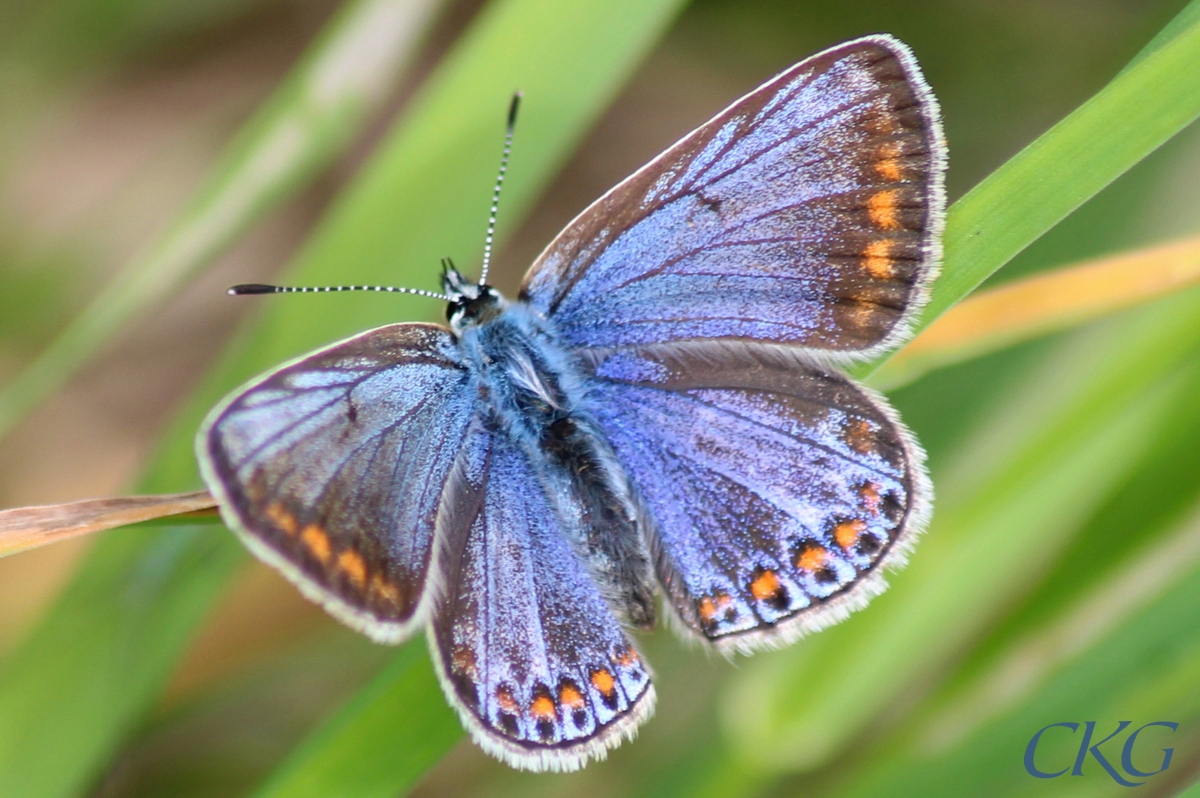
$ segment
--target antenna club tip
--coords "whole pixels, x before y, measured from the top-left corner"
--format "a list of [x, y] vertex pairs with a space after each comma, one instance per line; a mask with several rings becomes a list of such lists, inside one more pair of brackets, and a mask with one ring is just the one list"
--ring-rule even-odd
[[523, 96], [523, 91], [517, 90], [513, 94], [510, 106], [507, 123], [508, 130], [511, 132], [514, 127], [520, 103]]
[[276, 292], [276, 287], [271, 285], [261, 284], [239, 284], [231, 287], [227, 290], [227, 294], [232, 296], [243, 295], [268, 294]]

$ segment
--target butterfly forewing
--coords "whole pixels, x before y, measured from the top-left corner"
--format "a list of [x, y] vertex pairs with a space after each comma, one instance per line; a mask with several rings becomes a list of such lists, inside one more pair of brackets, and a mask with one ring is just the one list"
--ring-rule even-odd
[[881, 566], [908, 548], [912, 532], [924, 524], [928, 494], [920, 451], [883, 404], [845, 378], [777, 352], [731, 344], [706, 343], [614, 351], [597, 365], [593, 395], [597, 416], [647, 508], [660, 579], [684, 627], [725, 647], [747, 650], [782, 642], [837, 621], [881, 589]]
[[601, 198], [568, 226], [533, 265], [522, 286], [522, 296], [556, 321], [566, 341], [579, 347], [605, 347], [701, 338], [736, 338], [822, 350], [825, 354], [864, 356], [898, 340], [919, 304], [936, 267], [943, 203], [941, 184], [944, 154], [937, 107], [906, 47], [890, 37], [876, 36], [841, 45], [798, 64], [732, 105]]
[[417, 618], [429, 573], [435, 526], [445, 484], [475, 408], [451, 333], [433, 325], [403, 324], [373, 330], [318, 351], [266, 375], [214, 410], [200, 432], [198, 449], [206, 480], [219, 502], [225, 519], [255, 553], [273, 565], [342, 620], [380, 640], [393, 642], [408, 634]]
[[511, 764], [533, 770], [573, 770], [631, 735], [652, 710], [653, 692], [646, 666], [562, 533], [562, 526], [527, 456], [504, 431], [489, 431], [481, 424], [474, 427], [462, 451], [450, 493], [456, 518], [447, 524], [439, 560], [445, 581], [430, 630], [437, 666], [448, 696], [481, 746]]

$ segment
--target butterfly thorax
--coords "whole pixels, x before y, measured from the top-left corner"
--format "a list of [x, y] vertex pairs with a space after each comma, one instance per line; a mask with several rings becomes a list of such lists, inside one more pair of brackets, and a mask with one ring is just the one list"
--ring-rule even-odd
[[549, 322], [524, 301], [509, 302], [489, 285], [461, 286], [446, 312], [485, 409], [485, 421], [494, 433], [508, 435], [528, 454], [573, 546], [586, 563], [614, 609], [632, 623], [646, 628], [654, 624], [653, 581], [638, 510], [626, 475], [589, 410], [585, 380]]

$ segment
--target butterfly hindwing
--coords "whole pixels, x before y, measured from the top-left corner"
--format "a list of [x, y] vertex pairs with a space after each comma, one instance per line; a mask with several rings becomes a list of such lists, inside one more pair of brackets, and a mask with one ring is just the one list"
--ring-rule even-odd
[[597, 363], [592, 394], [597, 416], [641, 497], [650, 520], [659, 577], [684, 628], [721, 646], [745, 651], [783, 642], [842, 619], [882, 589], [881, 566], [903, 554], [926, 519], [930, 498], [920, 450], [884, 403], [844, 377], [784, 353], [728, 343], [700, 343], [614, 351]]
[[520, 295], [556, 322], [566, 342], [579, 347], [610, 347], [703, 338], [737, 338], [819, 350], [828, 356], [861, 357], [890, 346], [902, 337], [936, 270], [944, 201], [941, 187], [944, 153], [937, 106], [907, 48], [889, 36], [873, 36], [844, 44], [801, 62], [737, 102], [610, 191], [576, 218], [547, 248], [525, 278]]
[[216, 408], [202, 426], [197, 441], [198, 457], [207, 482], [219, 502], [225, 520], [258, 556], [271, 564], [341, 620], [379, 640], [396, 643], [420, 623], [442, 493], [475, 408], [468, 388], [469, 378], [449, 332], [430, 324], [398, 324], [369, 331], [308, 355], [263, 376]]
[[444, 582], [429, 631], [434, 656], [446, 693], [481, 747], [513, 765], [531, 770], [573, 770], [629, 737], [653, 709], [654, 694], [647, 668], [572, 548], [527, 456], [504, 431], [490, 431], [479, 421], [467, 438], [450, 491], [455, 514], [446, 524], [439, 561]]

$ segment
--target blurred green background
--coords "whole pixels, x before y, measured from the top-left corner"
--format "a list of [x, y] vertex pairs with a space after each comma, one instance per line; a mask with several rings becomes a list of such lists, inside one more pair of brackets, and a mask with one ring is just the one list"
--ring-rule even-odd
[[[198, 417], [228, 388], [285, 357], [375, 323], [441, 316], [437, 303], [385, 296], [231, 300], [226, 284], [276, 278], [309, 282], [378, 282], [435, 288], [439, 257], [477, 264], [508, 98], [519, 87], [526, 96], [502, 209], [495, 283], [510, 295], [525, 268], [559, 229], [594, 198], [724, 105], [798, 59], [844, 39], [886, 30], [912, 46], [944, 108], [953, 202], [1108, 84], [1161, 31], [1197, 42], [1200, 8], [1175, 0], [967, 0], [864, 2], [418, 0], [9, 0], [0, 15], [0, 507], [198, 487], [189, 445]], [[1178, 732], [1144, 731], [1134, 762], [1148, 771], [1174, 746], [1173, 763], [1138, 795], [1178, 795], [1200, 776], [1200, 296], [1195, 290], [929, 375], [890, 396], [928, 451], [938, 496], [934, 523], [889, 592], [845, 623], [783, 651], [728, 661], [657, 632], [641, 641], [657, 675], [659, 710], [637, 739], [577, 775], [522, 775], [487, 758], [465, 739], [432, 678], [420, 640], [393, 651], [342, 629], [251, 558], [219, 526], [121, 530], [0, 560], [0, 796], [36, 796], [711, 796], [1112, 795], [1125, 791], [1090, 757], [1079, 776], [1034, 780], [1021, 764], [1028, 739], [1047, 723], [1096, 721], [1097, 743], [1121, 722], [1178, 721]], [[991, 277], [995, 283], [1096, 255], [1200, 232], [1200, 131], [1188, 125]], [[1080, 737], [1060, 732], [1038, 749], [1043, 770], [1070, 766]], [[1123, 105], [1126, 125], [1153, 127], [1137, 95]], [[1067, 195], [1070, 164], [1038, 178]], [[1103, 749], [1117, 762], [1124, 734]]]

